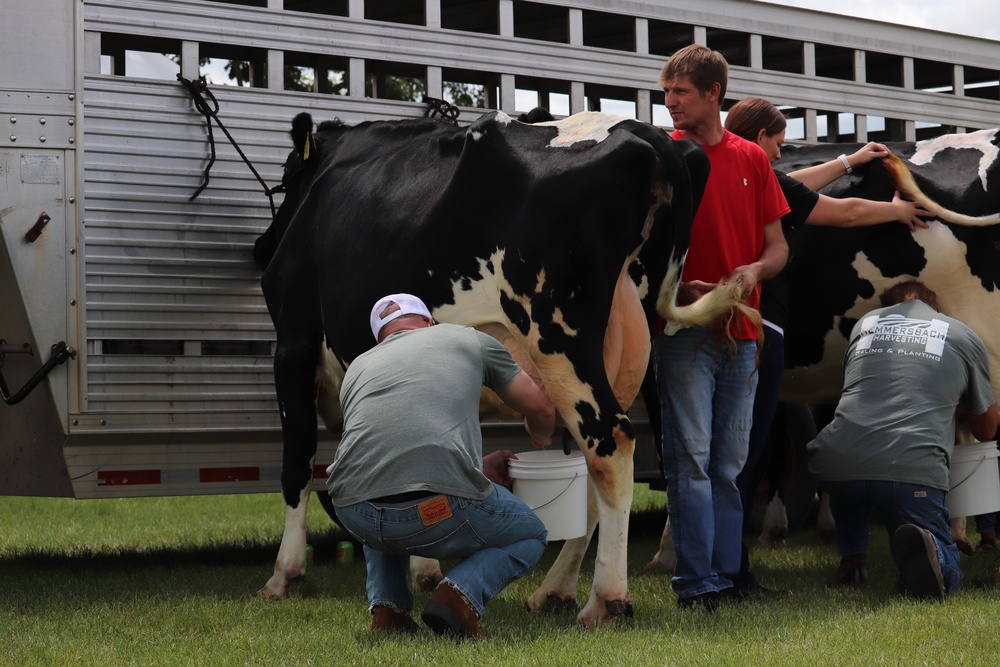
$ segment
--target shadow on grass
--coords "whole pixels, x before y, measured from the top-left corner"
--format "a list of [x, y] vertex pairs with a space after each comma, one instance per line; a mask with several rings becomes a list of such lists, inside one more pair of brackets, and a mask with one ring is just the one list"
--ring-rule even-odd
[[[232, 540], [223, 542], [184, 547], [154, 548], [133, 547], [121, 548], [62, 547], [57, 549], [28, 549], [15, 556], [0, 557], [0, 567], [63, 568], [92, 567], [96, 568], [107, 567], [221, 566], [273, 564], [278, 552], [279, 544], [275, 542], [243, 541]], [[337, 543], [344, 539], [344, 533], [330, 531], [319, 535], [309, 535], [308, 540], [317, 555], [315, 561], [320, 564], [325, 560], [333, 560]], [[361, 548], [355, 544], [356, 550]]]

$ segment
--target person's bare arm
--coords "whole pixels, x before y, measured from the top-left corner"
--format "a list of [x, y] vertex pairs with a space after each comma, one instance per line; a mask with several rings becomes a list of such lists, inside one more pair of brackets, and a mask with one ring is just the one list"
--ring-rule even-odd
[[837, 199], [821, 194], [814, 208], [806, 220], [806, 224], [818, 226], [851, 227], [869, 226], [893, 221], [897, 221], [907, 226], [911, 232], [918, 228], [927, 228], [928, 224], [918, 216], [933, 217], [932, 213], [923, 209], [916, 204], [902, 199], [897, 190], [891, 202], [875, 201], [859, 198], [851, 198]]
[[[818, 191], [825, 187], [847, 173], [847, 167], [839, 157], [824, 163], [795, 171], [788, 175], [805, 184], [812, 189]], [[885, 158], [890, 152], [884, 145], [873, 142], [870, 142], [853, 154], [845, 157], [852, 170], [875, 159]]]
[[527, 373], [521, 370], [510, 383], [496, 390], [497, 395], [511, 408], [524, 415], [526, 429], [531, 437], [532, 443], [535, 447], [544, 447], [551, 443], [551, 438], [555, 428], [556, 420], [556, 409], [544, 392], [538, 387]]
[[980, 415], [970, 415], [969, 418], [970, 429], [974, 437], [981, 441], [989, 441], [997, 438], [998, 425], [1000, 425], [1000, 414], [998, 414], [996, 403], [987, 410], [987, 411]]

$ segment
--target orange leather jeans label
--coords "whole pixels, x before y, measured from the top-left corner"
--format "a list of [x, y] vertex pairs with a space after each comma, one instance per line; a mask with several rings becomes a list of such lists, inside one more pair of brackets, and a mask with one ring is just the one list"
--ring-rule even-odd
[[447, 519], [453, 516], [447, 497], [442, 494], [422, 503], [417, 506], [423, 525], [430, 526]]

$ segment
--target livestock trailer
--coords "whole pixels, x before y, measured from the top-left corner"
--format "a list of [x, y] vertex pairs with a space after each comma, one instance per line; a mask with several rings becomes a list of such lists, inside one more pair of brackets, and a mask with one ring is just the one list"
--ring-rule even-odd
[[[802, 141], [900, 138], [992, 124], [997, 110], [997, 43], [738, 0], [677, 0], [671, 3], [583, 0], [4, 0], [0, 16], [0, 289], [0, 376], [5, 404], [0, 407], [0, 494], [86, 498], [277, 491], [281, 462], [280, 428], [272, 382], [273, 329], [261, 295], [251, 247], [272, 216], [265, 189], [280, 182], [291, 117], [309, 110], [317, 121], [338, 117], [346, 122], [423, 117], [429, 109], [423, 97], [448, 99], [461, 107], [460, 125], [495, 107], [514, 115], [540, 104], [558, 115], [598, 109], [666, 125], [655, 81], [666, 56], [693, 40], [722, 50], [733, 65], [730, 96], [760, 94], [782, 103]], [[636, 479], [662, 481], [650, 433], [640, 409]], [[484, 423], [487, 446], [526, 446], [520, 423]], [[220, 123], [199, 113], [184, 80], [207, 79]], [[337, 441], [323, 433], [317, 463], [317, 485]], [[259, 175], [259, 180], [222, 131], [223, 125]]]

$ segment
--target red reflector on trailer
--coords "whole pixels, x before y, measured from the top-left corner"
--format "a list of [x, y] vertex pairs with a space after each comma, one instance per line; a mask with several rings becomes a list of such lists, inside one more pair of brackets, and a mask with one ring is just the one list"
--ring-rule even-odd
[[314, 470], [313, 475], [314, 479], [327, 479], [327, 475], [326, 471], [327, 467], [326, 465], [314, 465]]
[[161, 484], [161, 471], [157, 469], [155, 470], [135, 470], [101, 471], [97, 471], [98, 486], [105, 486]]
[[203, 468], [199, 470], [200, 478], [200, 482], [205, 483], [232, 482], [260, 481], [260, 467], [246, 467]]

